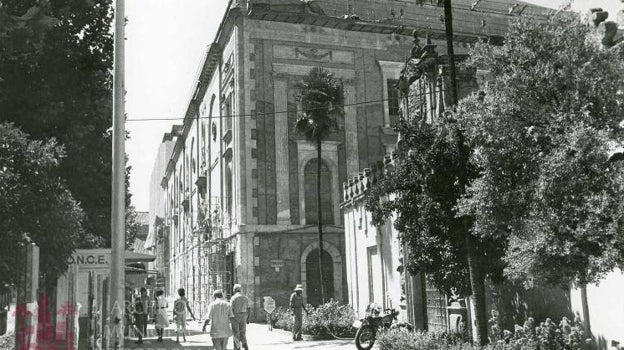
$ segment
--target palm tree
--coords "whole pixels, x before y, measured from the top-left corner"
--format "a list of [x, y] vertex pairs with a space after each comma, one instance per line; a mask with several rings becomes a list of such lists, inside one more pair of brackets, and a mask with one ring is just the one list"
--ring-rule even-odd
[[343, 100], [343, 90], [341, 85], [330, 72], [320, 67], [314, 67], [296, 86], [299, 91], [298, 100], [301, 104], [301, 111], [295, 127], [297, 132], [306, 137], [309, 141], [314, 143], [317, 149], [317, 204], [319, 251], [319, 273], [321, 289], [321, 302], [325, 304], [322, 269], [323, 242], [321, 196], [321, 167], [322, 141], [328, 138], [331, 133], [338, 130], [336, 117], [344, 113], [342, 108]]

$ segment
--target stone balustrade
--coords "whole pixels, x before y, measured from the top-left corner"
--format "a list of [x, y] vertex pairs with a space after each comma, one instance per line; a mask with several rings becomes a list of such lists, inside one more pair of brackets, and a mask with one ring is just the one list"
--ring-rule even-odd
[[370, 168], [366, 168], [361, 172], [351, 177], [348, 181], [343, 183], [343, 196], [344, 200], [340, 207], [345, 207], [350, 205], [356, 201], [365, 198], [365, 194], [386, 174], [388, 170], [392, 168], [397, 157], [397, 153], [393, 152], [390, 154], [386, 154], [383, 161], [372, 164]]

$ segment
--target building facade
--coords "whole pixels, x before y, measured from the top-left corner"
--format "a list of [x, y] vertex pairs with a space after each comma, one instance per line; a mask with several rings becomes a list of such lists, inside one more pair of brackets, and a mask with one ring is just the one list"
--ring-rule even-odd
[[[163, 227], [168, 274], [166, 288], [169, 295], [174, 295], [177, 288], [184, 287], [199, 316], [205, 312], [212, 290], [219, 288], [229, 294], [234, 283], [240, 283], [252, 302], [255, 316], [263, 318], [260, 312], [262, 296], [272, 296], [279, 305], [286, 306], [292, 287], [302, 283], [308, 303], [320, 304], [318, 254], [323, 258], [326, 297], [348, 302], [347, 263], [345, 253], [345, 220], [339, 204], [345, 200], [340, 184], [369, 165], [379, 161], [396, 146], [397, 136], [392, 126], [398, 116], [399, 104], [394, 88], [412, 46], [414, 29], [421, 38], [427, 34], [444, 54], [444, 22], [439, 20], [443, 10], [427, 1], [327, 0], [313, 1], [285, 0], [230, 1], [213, 44], [208, 47], [182, 124], [171, 129], [173, 148], [161, 178], [164, 202]], [[293, 130], [298, 112], [296, 84], [315, 66], [321, 66], [333, 73], [342, 83], [345, 98], [344, 117], [338, 119], [339, 130], [322, 144], [322, 204], [325, 238], [323, 253], [319, 251], [316, 224], [316, 148]], [[465, 15], [455, 21], [458, 43], [455, 50], [457, 54], [467, 53], [471, 44], [480, 38], [498, 41], [513, 11], [529, 11], [526, 4], [512, 9], [493, 1], [483, 1], [482, 8], [471, 10], [472, 0], [453, 4]]]
[[149, 231], [144, 246], [148, 253], [156, 256], [156, 260], [148, 265], [148, 270], [155, 272], [151, 286], [159, 289], [166, 287], [169, 275], [169, 266], [168, 262], [169, 250], [169, 242], [165, 237], [166, 226], [164, 221], [165, 215], [165, 194], [161, 185], [164, 173], [167, 163], [171, 156], [173, 149], [173, 137], [171, 133], [166, 133], [163, 137], [162, 141], [158, 149], [155, 162], [150, 176], [149, 191], [149, 208], [148, 225]]
[[[394, 153], [389, 152], [382, 161], [372, 162], [362, 167], [358, 172], [350, 173], [347, 181], [343, 185], [343, 201], [341, 205], [344, 214], [349, 302], [358, 313], [362, 314], [370, 303], [378, 304], [383, 308], [394, 308], [402, 311], [400, 317], [419, 328], [437, 331], [457, 331], [461, 328], [470, 326], [470, 301], [450, 305], [446, 295], [428, 283], [423, 275], [411, 275], [404, 270], [403, 261], [407, 247], [401, 244], [391, 216], [382, 226], [371, 225], [371, 214], [364, 207], [367, 192], [393, 165]], [[426, 39], [419, 35], [414, 37], [413, 46], [405, 53], [409, 56], [400, 70], [400, 76], [396, 85], [400, 102], [397, 107], [401, 116], [416, 118], [429, 123], [440, 117], [449, 106], [450, 96], [449, 60], [445, 42], [440, 41], [436, 30], [430, 29], [425, 31]], [[468, 57], [466, 48], [483, 39], [485, 32], [490, 43], [501, 43], [513, 16], [523, 13], [533, 16], [538, 20], [543, 19], [547, 9], [512, 1], [498, 1], [496, 6], [487, 1], [477, 1], [470, 4], [453, 1], [453, 19], [456, 33], [460, 33], [454, 39], [454, 56], [457, 63], [456, 74], [458, 100], [477, 91], [490, 78], [487, 70], [463, 68], [459, 63]]]
[[[362, 312], [369, 303], [373, 302], [386, 308], [393, 307], [402, 310], [401, 317], [419, 328], [440, 331], [457, 330], [458, 313], [446, 295], [427, 283], [422, 275], [411, 275], [403, 270], [402, 262], [407, 247], [401, 245], [391, 216], [382, 226], [371, 226], [371, 213], [364, 208], [365, 193], [393, 166], [393, 154], [387, 154], [383, 162], [372, 163], [361, 172], [353, 175], [343, 185], [344, 202], [340, 205], [344, 211], [349, 302], [357, 311]], [[584, 324], [586, 336], [594, 340], [593, 349], [620, 348], [623, 343], [621, 330], [624, 324], [623, 304], [619, 295], [624, 285], [624, 273], [618, 269], [613, 269], [597, 284], [589, 284], [584, 287], [572, 285], [570, 289], [536, 286], [529, 290], [511, 283], [496, 285], [488, 284], [486, 290], [487, 315], [493, 310], [498, 310], [500, 326], [504, 329], [511, 329], [531, 316], [538, 320], [580, 317]], [[448, 59], [441, 53], [440, 46], [433, 42], [420, 43], [416, 42], [397, 85], [403, 97], [400, 106], [401, 111], [413, 111], [408, 115], [430, 122], [441, 116], [448, 104]], [[592, 9], [594, 24], [597, 28], [595, 40], [599, 40], [607, 49], [622, 42], [619, 34], [623, 27], [624, 11], [618, 13], [618, 29], [612, 22], [610, 31], [601, 23], [607, 16], [599, 9]], [[478, 91], [489, 78], [487, 70], [469, 70], [459, 69], [457, 73], [459, 98]], [[468, 297], [464, 326], [475, 328], [471, 323], [472, 305]], [[463, 59], [462, 55], [456, 55], [459, 60]], [[602, 16], [595, 15], [602, 12]]]
[[[401, 311], [400, 317], [421, 329], [440, 331], [448, 331], [451, 326], [449, 321], [446, 295], [428, 283], [421, 274], [411, 275], [403, 268], [403, 261], [407, 247], [399, 242], [399, 233], [394, 227], [394, 217], [390, 217], [383, 225], [377, 226], [372, 224], [372, 214], [365, 209], [366, 194], [394, 165], [395, 153], [384, 156], [384, 160], [371, 164], [361, 172], [351, 177], [343, 185], [343, 195], [344, 201], [341, 205], [345, 219], [345, 240], [347, 260], [347, 278], [349, 289], [349, 302], [358, 313], [362, 314], [370, 303], [374, 303], [384, 308], [394, 308]], [[401, 112], [412, 111], [410, 117], [430, 122], [440, 117], [448, 106], [448, 61], [446, 57], [438, 55], [436, 46], [428, 39], [425, 45], [415, 44], [417, 55], [407, 62], [400, 79], [399, 87], [403, 86], [402, 92]], [[489, 72], [458, 68], [456, 73], [459, 99], [478, 90], [479, 82], [484, 83]], [[458, 60], [466, 56], [457, 55]], [[410, 80], [412, 84], [401, 84]]]

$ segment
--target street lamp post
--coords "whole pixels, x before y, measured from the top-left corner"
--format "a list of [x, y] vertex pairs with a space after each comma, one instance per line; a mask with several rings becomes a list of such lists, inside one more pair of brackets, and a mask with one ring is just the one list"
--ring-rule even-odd
[[114, 332], [117, 344], [109, 344], [119, 348], [123, 348], [123, 333], [125, 306], [125, 287], [124, 264], [125, 238], [125, 144], [124, 79], [124, 29], [125, 25], [124, 0], [116, 0], [115, 9], [114, 54], [113, 92], [112, 177], [111, 239], [111, 269], [110, 273], [111, 283], [111, 303], [112, 307], [109, 326]]

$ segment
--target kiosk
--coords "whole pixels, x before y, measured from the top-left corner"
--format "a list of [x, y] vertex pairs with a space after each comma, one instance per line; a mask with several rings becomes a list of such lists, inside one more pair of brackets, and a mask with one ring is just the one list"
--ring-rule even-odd
[[[79, 249], [71, 256], [68, 271], [58, 279], [56, 298], [57, 313], [56, 318], [56, 339], [73, 343], [75, 349], [106, 349], [105, 342], [109, 335], [106, 325], [109, 324], [107, 319], [113, 307], [126, 307], [124, 306], [110, 305], [110, 287], [109, 280], [111, 253], [111, 249]], [[136, 264], [154, 261], [156, 256], [127, 251], [125, 251], [125, 265], [135, 265], [128, 268], [132, 275], [131, 281], [126, 281], [126, 288], [135, 289], [146, 286], [148, 270], [137, 271]]]

